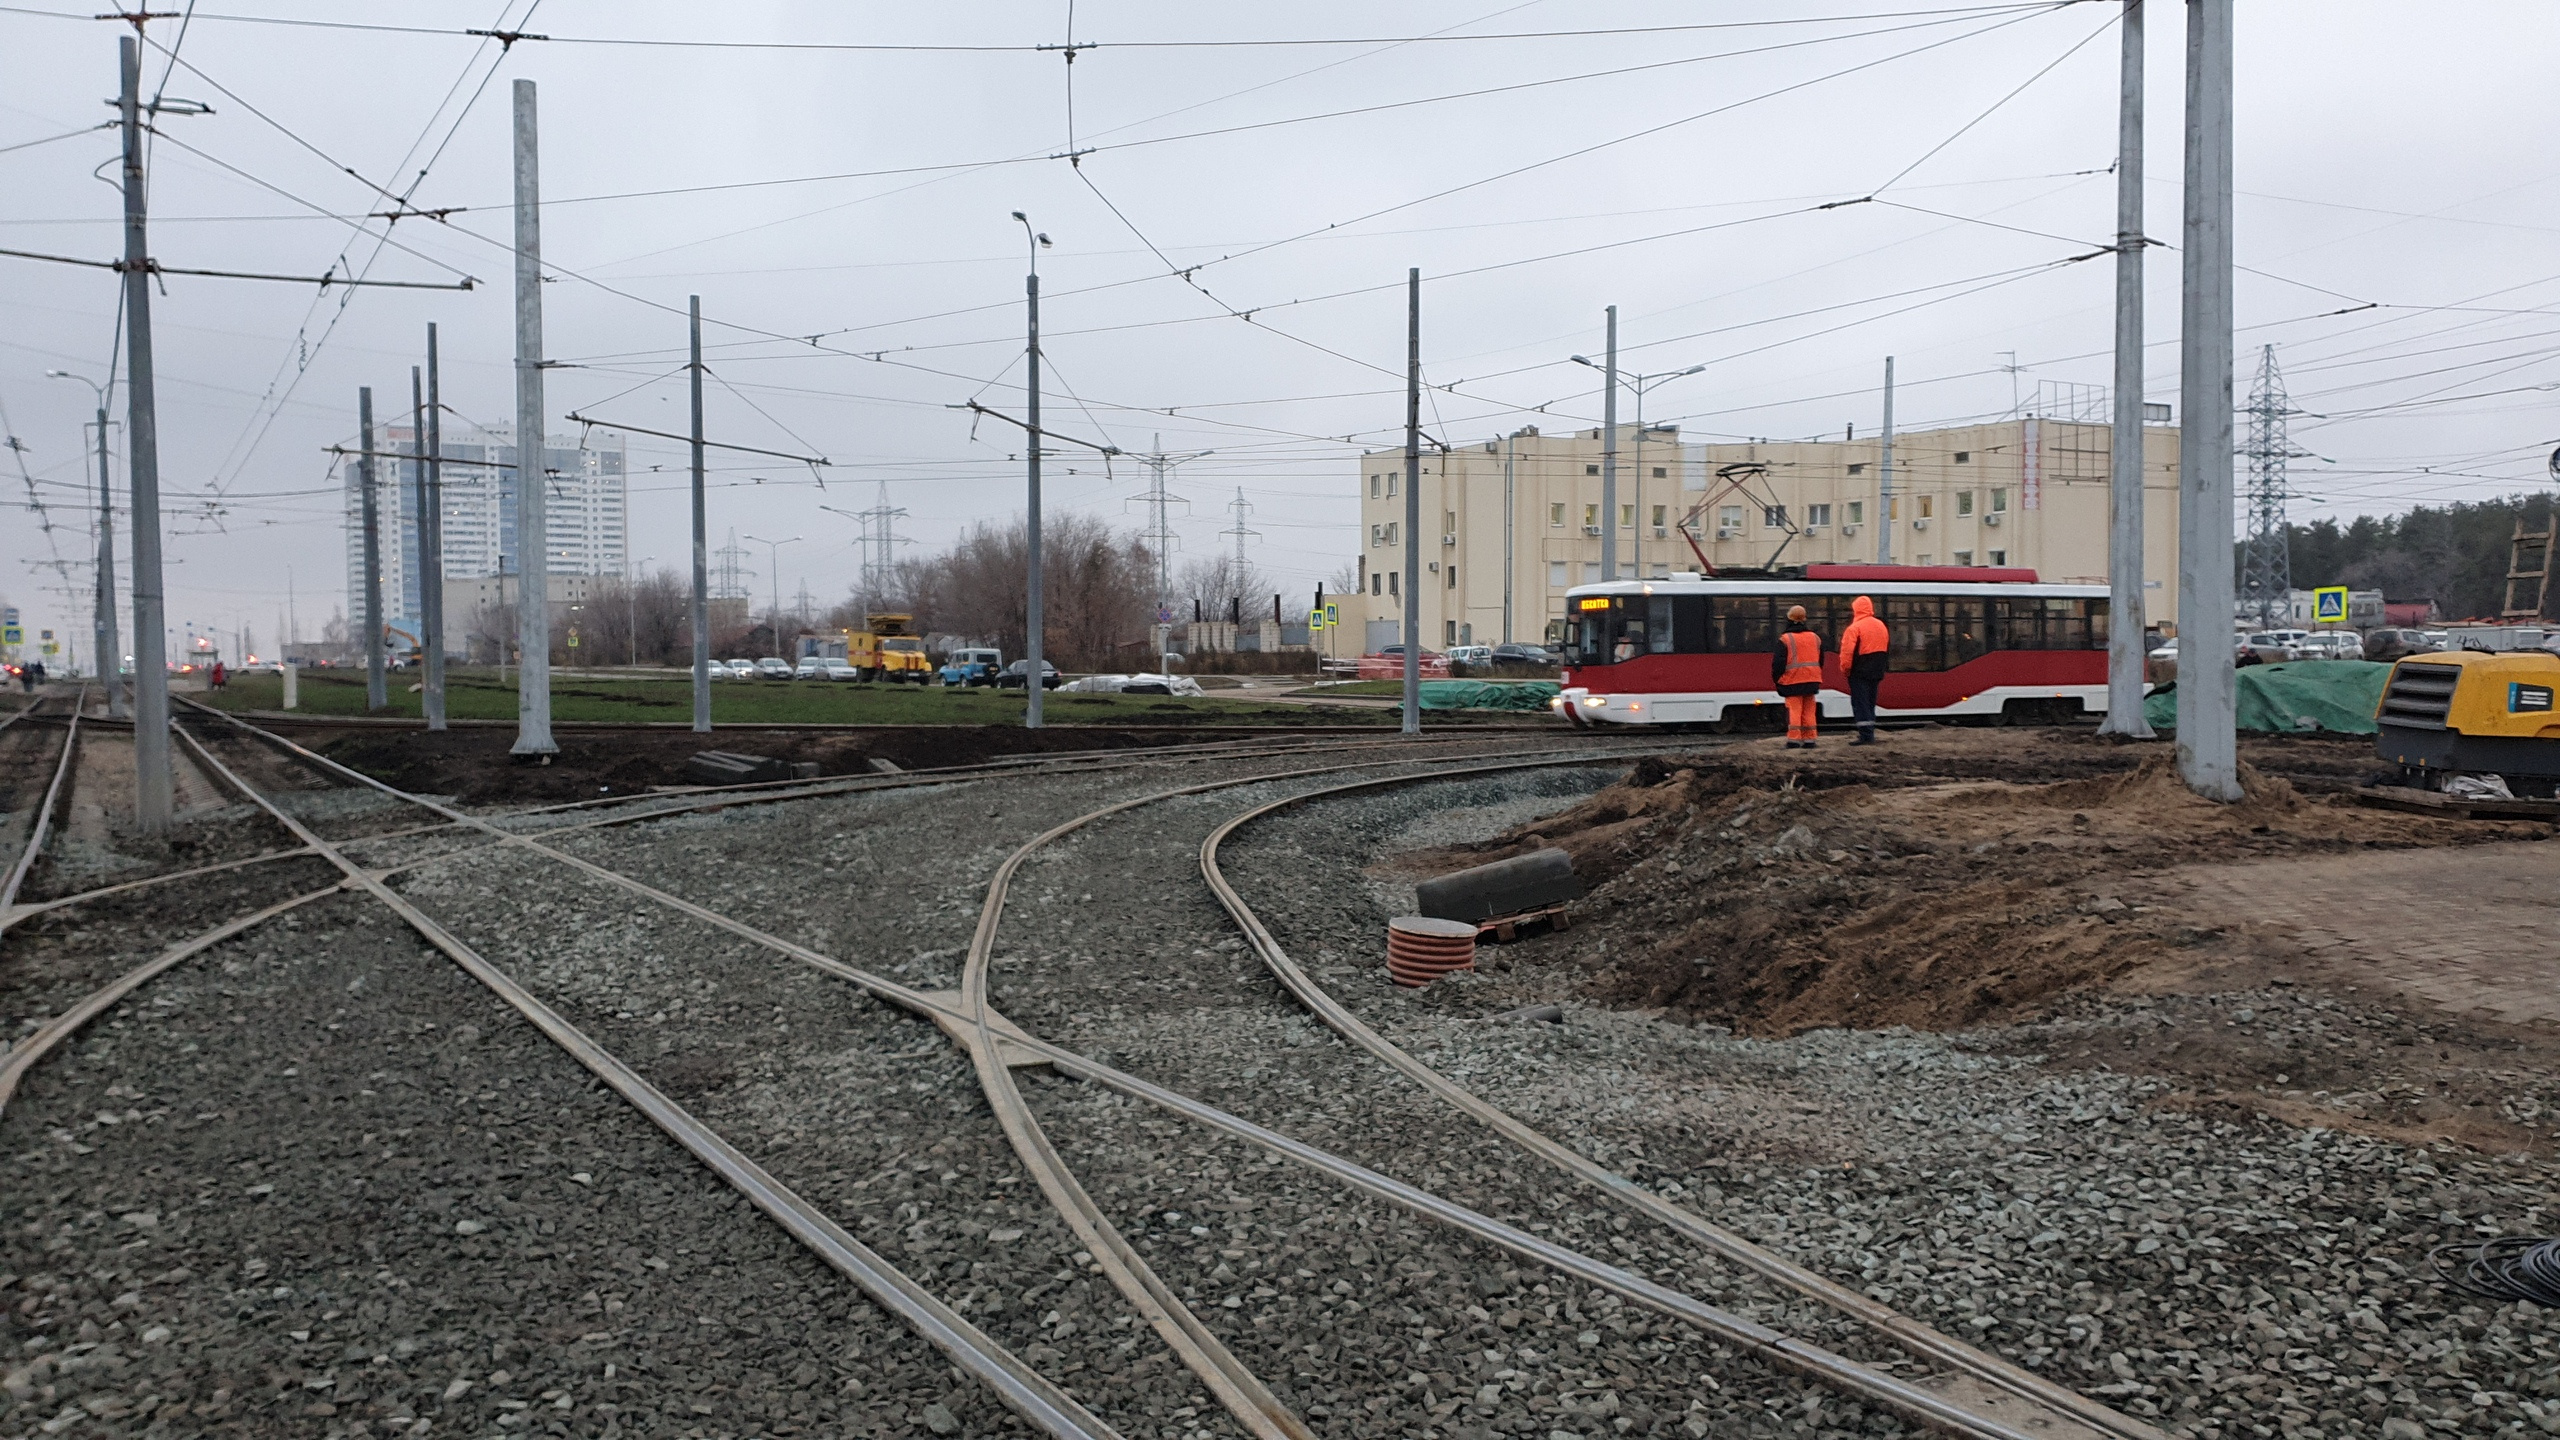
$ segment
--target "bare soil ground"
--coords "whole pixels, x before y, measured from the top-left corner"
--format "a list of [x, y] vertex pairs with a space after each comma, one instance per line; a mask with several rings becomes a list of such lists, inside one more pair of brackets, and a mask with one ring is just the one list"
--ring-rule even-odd
[[[1656, 756], [1584, 803], [1478, 843], [1406, 853], [1378, 867], [1380, 879], [1412, 879], [1552, 844], [1568, 850], [1591, 888], [1571, 930], [1499, 948], [1488, 969], [1570, 967], [1585, 1000], [1771, 1037], [1827, 1028], [1974, 1030], [1984, 1048], [2047, 1055], [2052, 1063], [2169, 1075], [2189, 1087], [2178, 1103], [2241, 1108], [2400, 1139], [2448, 1138], [2497, 1150], [2539, 1149], [2551, 1140], [2550, 1098], [2538, 1094], [2560, 1051], [2550, 899], [2560, 859], [2544, 823], [2457, 821], [2360, 807], [2352, 791], [2377, 768], [2363, 743], [2332, 738], [2244, 741], [2246, 800], [2228, 807], [2197, 799], [2179, 783], [2167, 745], [2127, 745], [2068, 730], [1908, 732], [1879, 747], [1788, 753], [1772, 741]], [[2347, 1002], [2311, 1010], [2288, 1001], [2314, 994]]]

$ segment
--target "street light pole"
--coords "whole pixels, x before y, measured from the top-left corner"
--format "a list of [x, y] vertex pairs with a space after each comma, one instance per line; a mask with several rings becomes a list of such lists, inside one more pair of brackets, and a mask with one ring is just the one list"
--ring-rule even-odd
[[[1642, 579], [1643, 482], [1642, 447], [1644, 436], [1644, 401], [1650, 389], [1669, 380], [1700, 373], [1707, 367], [1701, 364], [1674, 371], [1642, 373], [1616, 371], [1613, 365], [1606, 368], [1616, 382], [1632, 388], [1636, 395], [1635, 498], [1636, 520], [1633, 542], [1633, 578]], [[1609, 460], [1604, 460], [1604, 508], [1614, 505], [1614, 492], [1607, 481]], [[1571, 361], [1593, 368], [1603, 368], [1583, 355], [1573, 355]], [[1614, 439], [1604, 453], [1604, 457], [1614, 453]], [[1606, 412], [1614, 417], [1614, 404]]]
[[136, 827], [141, 834], [157, 837], [169, 829], [174, 803], [174, 776], [169, 749], [170, 718], [166, 662], [165, 590], [161, 546], [146, 190], [141, 118], [139, 45], [133, 36], [120, 40], [122, 179], [125, 225], [124, 307], [127, 328], [128, 476], [132, 510], [134, 637], [136, 648], [133, 756], [136, 769]]
[[120, 672], [120, 648], [115, 610], [114, 561], [107, 386], [56, 368], [46, 372], [49, 377], [75, 380], [90, 385], [97, 397], [95, 422], [98, 438], [99, 521], [94, 632], [96, 662], [107, 697], [109, 719], [125, 719], [127, 714]]
[[1026, 697], [1025, 728], [1041, 728], [1045, 685], [1041, 470], [1042, 448], [1037, 253], [1051, 245], [1050, 237], [1033, 229], [1024, 212], [1016, 210], [1011, 217], [1023, 224], [1028, 242], [1030, 263], [1026, 281], [1027, 319], [1027, 474]]
[[750, 535], [743, 537], [751, 543], [766, 543], [769, 547], [769, 554], [772, 571], [772, 598], [771, 624], [774, 637], [774, 647], [777, 653], [783, 648], [780, 627], [778, 550], [781, 544], [796, 543], [803, 538], [798, 536], [776, 539], [769, 539]]
[[630, 664], [636, 669], [637, 663], [636, 595], [636, 576], [640, 568], [656, 558], [652, 555], [640, 558], [637, 564], [627, 569], [626, 582], [627, 622], [629, 633]]

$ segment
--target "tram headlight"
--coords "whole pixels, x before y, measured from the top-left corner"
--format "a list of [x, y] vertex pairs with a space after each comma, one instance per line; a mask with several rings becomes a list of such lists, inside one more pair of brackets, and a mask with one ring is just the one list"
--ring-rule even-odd
[[1608, 703], [1606, 696], [1587, 695], [1582, 698], [1581, 702], [1585, 707], [1598, 708], [1604, 707]]

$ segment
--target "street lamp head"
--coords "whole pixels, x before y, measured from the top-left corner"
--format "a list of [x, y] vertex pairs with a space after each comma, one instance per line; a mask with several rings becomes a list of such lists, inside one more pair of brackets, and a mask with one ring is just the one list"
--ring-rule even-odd
[[1011, 217], [1024, 223], [1028, 224], [1027, 216], [1024, 211], [1016, 210], [1011, 213]]
[[1569, 357], [1572, 362], [1592, 367], [1595, 363], [1585, 356], [1576, 354]]
[[1051, 238], [1045, 233], [1038, 233], [1035, 238], [1039, 246], [1043, 248], [1052, 248]]
[[1683, 371], [1679, 372], [1680, 376], [1692, 375], [1700, 372], [1707, 368], [1703, 363], [1699, 365], [1695, 365]]
[[59, 369], [49, 369], [44, 373], [50, 378], [79, 378], [66, 371]]

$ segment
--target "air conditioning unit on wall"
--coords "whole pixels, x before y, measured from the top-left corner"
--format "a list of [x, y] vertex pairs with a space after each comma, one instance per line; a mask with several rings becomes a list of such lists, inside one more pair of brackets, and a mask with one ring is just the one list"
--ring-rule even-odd
[[1738, 538], [1742, 535], [1741, 527], [1729, 526], [1722, 526], [1717, 528], [1715, 535], [1718, 540], [1728, 540]]
[[1862, 528], [1861, 524], [1854, 523], [1848, 523], [1841, 526], [1841, 535], [1846, 536], [1855, 536]]
[[1598, 537], [1602, 532], [1602, 527], [1595, 525], [1587, 525], [1582, 528], [1585, 535], [1591, 537]]
[[1914, 531], [1925, 531], [1930, 523], [1929, 518], [1915, 518], [1911, 523]]
[[1983, 524], [1996, 526], [2002, 523], [2002, 513], [1998, 512], [1985, 513], [1982, 518]]
[[1442, 534], [1440, 543], [1444, 546], [1454, 546], [1458, 540], [1458, 536], [1453, 532]]

